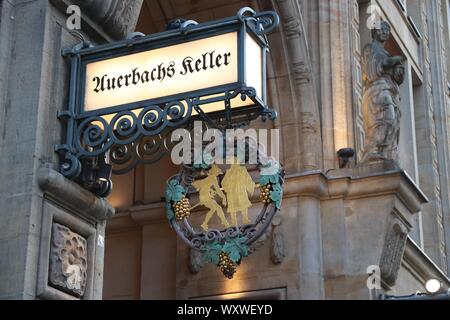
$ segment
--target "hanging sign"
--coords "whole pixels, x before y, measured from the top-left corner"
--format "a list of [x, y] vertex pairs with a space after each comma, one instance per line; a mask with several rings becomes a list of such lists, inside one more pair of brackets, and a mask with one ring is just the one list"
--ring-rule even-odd
[[[59, 113], [59, 118], [66, 123], [66, 138], [64, 143], [55, 147], [61, 158], [60, 173], [71, 179], [78, 179], [83, 169], [82, 162], [87, 159], [111, 158], [111, 162], [124, 163], [131, 159], [130, 165], [120, 171], [120, 175], [133, 169], [137, 164], [147, 164], [154, 160], [145, 158], [157, 138], [174, 129], [189, 125], [196, 118], [219, 130], [248, 124], [259, 117], [275, 119], [276, 113], [266, 105], [266, 65], [269, 46], [267, 35], [279, 25], [279, 16], [273, 11], [257, 13], [249, 8], [242, 8], [235, 17], [199, 24], [191, 21], [157, 34], [134, 36], [122, 41], [98, 46], [82, 43], [71, 49], [62, 51], [64, 55], [70, 58], [71, 66], [69, 101], [68, 109]], [[154, 159], [162, 158], [159, 154]], [[91, 164], [94, 168], [99, 165]]]
[[[203, 262], [218, 266], [225, 277], [232, 280], [239, 264], [255, 249], [253, 245], [267, 230], [271, 223], [274, 216], [280, 209], [283, 195], [284, 171], [280, 164], [273, 159], [266, 156], [259, 148], [257, 143], [250, 140], [246, 146], [251, 152], [259, 150], [259, 159], [258, 163], [259, 173], [258, 179], [253, 179], [244, 161], [237, 157], [231, 158], [228, 165], [218, 165], [213, 161], [211, 155], [203, 152], [201, 161], [193, 165], [183, 165], [179, 173], [168, 180], [165, 195], [167, 217], [171, 226], [183, 241], [194, 250], [200, 252]], [[261, 203], [259, 212], [255, 215], [255, 210], [250, 211], [254, 205], [251, 198], [254, 193], [259, 193]]]

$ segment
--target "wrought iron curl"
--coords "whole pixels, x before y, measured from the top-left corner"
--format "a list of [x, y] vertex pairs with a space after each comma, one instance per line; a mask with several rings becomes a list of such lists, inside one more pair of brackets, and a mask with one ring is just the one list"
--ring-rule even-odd
[[164, 109], [157, 106], [151, 106], [143, 108], [137, 116], [135, 111], [139, 109], [121, 111], [115, 114], [111, 121], [107, 121], [104, 116], [99, 115], [89, 116], [83, 119], [77, 124], [74, 147], [78, 157], [91, 158], [96, 157], [105, 153], [114, 145], [129, 145], [134, 143], [143, 137], [155, 136], [161, 134], [165, 129], [178, 127], [183, 125], [191, 119], [192, 111], [192, 102], [187, 99], [182, 101], [176, 101], [165, 104]]
[[78, 125], [75, 146], [78, 153], [85, 155], [92, 153], [96, 150], [101, 149], [108, 139], [108, 135], [107, 130], [104, 129], [108, 127], [108, 125], [105, 119], [99, 116], [94, 116], [84, 120], [79, 126]]
[[138, 118], [133, 111], [126, 110], [116, 114], [111, 121], [108, 127], [109, 129], [109, 135], [110, 139], [114, 141], [115, 144], [126, 145], [131, 143], [135, 141], [139, 138], [140, 134], [138, 127]]
[[163, 125], [163, 110], [158, 106], [150, 106], [143, 109], [140, 113], [138, 118], [139, 120], [139, 129], [142, 135], [149, 135], [155, 132], [160, 131], [160, 129]]
[[250, 24], [255, 24], [254, 31], [261, 35], [265, 35], [270, 33], [278, 27], [280, 23], [280, 18], [275, 12], [271, 11], [267, 11], [258, 13], [254, 10], [248, 7], [244, 7], [239, 11], [237, 15], [239, 19], [246, 22]]
[[128, 145], [115, 145], [111, 148], [110, 157], [111, 163], [115, 165], [113, 168], [113, 174], [124, 174], [134, 169], [138, 164], [152, 164], [158, 161], [166, 154], [166, 150], [164, 140], [165, 138], [160, 135], [154, 137], [150, 136], [141, 138], [141, 139]]
[[71, 153], [66, 153], [65, 159], [63, 164], [61, 166], [61, 171], [63, 175], [67, 177], [74, 178], [78, 177], [81, 173], [82, 169], [82, 166], [80, 160]]
[[133, 156], [133, 146], [130, 144], [126, 145], [122, 145], [116, 144], [111, 148], [110, 153], [110, 159], [113, 164], [122, 165], [132, 160]]

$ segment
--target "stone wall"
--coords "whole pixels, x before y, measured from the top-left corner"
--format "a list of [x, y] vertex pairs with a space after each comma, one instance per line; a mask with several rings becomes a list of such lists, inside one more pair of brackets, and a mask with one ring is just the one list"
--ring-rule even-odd
[[[68, 64], [61, 54], [62, 49], [71, 47], [80, 41], [78, 37], [66, 29], [66, 7], [69, 2], [40, 0], [28, 1], [13, 1], [1, 1], [0, 10], [0, 70], [2, 74], [0, 85], [0, 223], [2, 231], [0, 235], [0, 299], [101, 299], [102, 295], [105, 220], [112, 217], [114, 210], [105, 200], [98, 198], [60, 175], [58, 159], [53, 147], [62, 141], [62, 127], [56, 112], [67, 109], [69, 72]], [[85, 21], [83, 25], [86, 38], [107, 40]], [[123, 22], [133, 30], [133, 17], [129, 14]], [[110, 21], [118, 27], [120, 21]], [[76, 241], [65, 241], [68, 236]], [[115, 32], [115, 37], [123, 36]]]

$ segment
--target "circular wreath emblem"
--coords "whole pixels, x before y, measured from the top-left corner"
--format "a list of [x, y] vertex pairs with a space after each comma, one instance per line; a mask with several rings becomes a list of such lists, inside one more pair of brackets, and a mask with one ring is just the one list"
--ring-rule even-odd
[[[201, 252], [203, 261], [218, 266], [222, 272], [227, 278], [232, 279], [243, 258], [250, 254], [251, 245], [262, 236], [270, 225], [273, 218], [280, 209], [283, 193], [284, 171], [278, 162], [260, 153], [256, 167], [259, 172], [259, 177], [254, 180], [245, 165], [235, 158], [226, 165], [218, 165], [212, 162], [212, 157], [206, 153], [202, 153], [202, 160], [193, 165], [182, 165], [179, 173], [168, 180], [165, 194], [167, 218], [172, 227], [181, 239], [190, 247]], [[249, 218], [249, 209], [252, 205], [250, 198], [258, 188], [262, 209], [254, 219]], [[205, 210], [192, 212], [198, 207]], [[215, 223], [215, 227], [210, 227], [211, 222]], [[197, 203], [192, 205], [194, 197]], [[206, 211], [205, 215], [201, 214]]]

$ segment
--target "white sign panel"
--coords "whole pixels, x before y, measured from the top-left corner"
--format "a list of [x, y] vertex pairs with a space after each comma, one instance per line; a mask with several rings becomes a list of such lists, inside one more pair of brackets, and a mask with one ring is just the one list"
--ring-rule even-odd
[[[166, 47], [90, 63], [86, 67], [84, 106], [84, 111], [91, 111], [141, 101], [159, 98], [238, 82], [238, 32], [229, 33]], [[255, 46], [253, 46], [253, 67], [257, 70], [246, 70], [251, 73], [256, 71], [260, 75], [255, 78], [260, 78], [261, 64], [260, 53], [255, 55]], [[260, 80], [256, 80], [255, 84], [261, 87]], [[259, 93], [262, 88], [255, 88]]]

